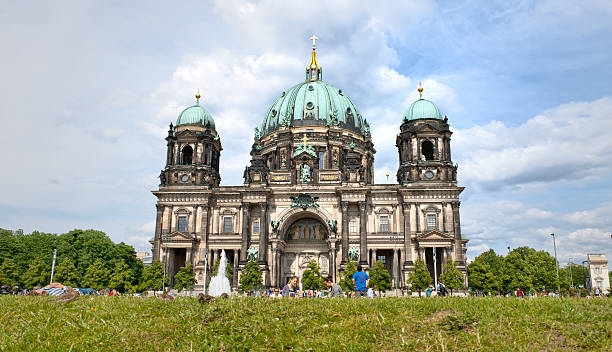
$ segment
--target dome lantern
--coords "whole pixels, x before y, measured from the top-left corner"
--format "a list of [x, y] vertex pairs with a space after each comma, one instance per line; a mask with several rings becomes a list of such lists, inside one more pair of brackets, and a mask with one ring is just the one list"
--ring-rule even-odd
[[312, 53], [311, 60], [310, 64], [306, 67], [306, 81], [317, 81], [322, 79], [322, 69], [318, 64], [316, 60], [316, 41], [318, 38], [313, 34], [311, 38], [309, 38], [313, 43]]
[[199, 90], [195, 95], [196, 100], [196, 104], [188, 107], [183, 110], [179, 115], [176, 122], [175, 126], [177, 127], [183, 125], [200, 125], [204, 127], [210, 127], [215, 129], [215, 124], [211, 114], [198, 103], [201, 97]]

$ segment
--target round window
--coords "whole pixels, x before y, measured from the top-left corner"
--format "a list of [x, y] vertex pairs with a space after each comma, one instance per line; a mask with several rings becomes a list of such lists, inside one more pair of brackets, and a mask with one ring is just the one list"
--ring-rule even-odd
[[314, 89], [315, 88], [311, 85], [309, 85], [308, 88], [309, 91], [313, 91]]
[[306, 105], [307, 109], [311, 110], [312, 109], [314, 108], [314, 104], [312, 102], [308, 102]]
[[181, 177], [181, 181], [184, 182], [185, 182], [189, 181], [190, 177], [188, 174], [183, 174]]
[[425, 173], [425, 177], [429, 179], [432, 179], [434, 177], [434, 173], [431, 171], [426, 171]]

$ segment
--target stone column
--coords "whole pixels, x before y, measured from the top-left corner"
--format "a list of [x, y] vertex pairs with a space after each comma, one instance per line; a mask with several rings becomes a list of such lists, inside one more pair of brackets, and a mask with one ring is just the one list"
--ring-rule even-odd
[[258, 262], [261, 264], [267, 265], [266, 256], [267, 258], [267, 232], [268, 228], [267, 223], [267, 203], [259, 203], [260, 213], [260, 224], [259, 243]]
[[276, 288], [277, 284], [277, 264], [278, 250], [277, 245], [276, 243], [272, 243], [272, 255], [271, 276], [271, 286]]
[[152, 251], [153, 260], [159, 260], [160, 255], [159, 251], [161, 242], [161, 233], [163, 218], [164, 206], [160, 204], [156, 204], [157, 213], [156, 216], [156, 224], [154, 238], [154, 243]]
[[341, 202], [342, 218], [342, 263], [346, 262], [348, 258], [349, 240], [349, 217], [348, 213], [349, 203], [347, 202]]
[[373, 267], [375, 265], [376, 259], [376, 249], [372, 249], [371, 261], [370, 262], [371, 267]]
[[336, 243], [335, 241], [331, 243], [331, 247], [329, 252], [329, 273], [332, 277], [332, 281], [336, 282]]
[[238, 285], [238, 265], [239, 259], [238, 250], [236, 249], [234, 249], [233, 262], [233, 280], [232, 285], [234, 289], [237, 289]]
[[194, 234], [196, 233], [196, 221], [198, 209], [198, 205], [194, 205], [193, 207], [192, 220], [191, 218], [192, 222], [191, 233]]
[[412, 230], [410, 218], [411, 207], [412, 203], [403, 203], [403, 226], [402, 231], [404, 235], [404, 250], [405, 256], [404, 254], [405, 260], [404, 265], [412, 265], [412, 245], [411, 240], [412, 236]]
[[360, 253], [359, 264], [363, 265], [367, 265], [367, 255], [368, 251], [367, 244], [367, 206], [366, 202], [359, 202], [360, 216]]
[[454, 229], [455, 245], [455, 255], [456, 261], [460, 263], [460, 265], [464, 265], [465, 260], [463, 256], [461, 242], [461, 237], [460, 220], [459, 211], [460, 203], [461, 202], [457, 201], [452, 202], [453, 214]]
[[241, 241], [240, 258], [240, 262], [246, 262], [247, 260], [248, 237], [248, 227], [249, 207], [249, 203], [244, 203], [242, 209], [242, 228]]
[[172, 231], [173, 215], [173, 206], [171, 205], [167, 207], [169, 211], [168, 214], [168, 226], [167, 233], [171, 233]]
[[399, 275], [398, 277], [399, 269], [399, 256], [398, 258], [399, 253], [398, 249], [394, 249], [393, 252], [392, 274], [392, 278], [394, 282], [395, 288], [397, 288], [400, 286], [399, 283]]

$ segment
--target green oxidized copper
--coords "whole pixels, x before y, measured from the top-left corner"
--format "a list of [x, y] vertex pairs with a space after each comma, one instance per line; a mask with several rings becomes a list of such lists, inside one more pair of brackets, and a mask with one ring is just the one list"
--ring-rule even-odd
[[294, 207], [300, 207], [304, 210], [305, 210], [309, 207], [319, 208], [318, 207], [320, 206], [315, 202], [317, 201], [319, 197], [312, 197], [311, 195], [304, 193], [302, 193], [297, 196], [290, 196], [291, 201], [292, 201], [291, 205], [292, 209]]

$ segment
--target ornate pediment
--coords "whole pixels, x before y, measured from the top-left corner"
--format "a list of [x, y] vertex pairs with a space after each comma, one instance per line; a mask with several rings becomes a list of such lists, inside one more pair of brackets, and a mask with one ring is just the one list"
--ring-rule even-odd
[[167, 235], [162, 235], [162, 242], [187, 242], [185, 241], [191, 242], [196, 240], [195, 238], [186, 233], [184, 233], [179, 231], [175, 231]]
[[423, 241], [428, 242], [428, 241], [437, 242], [443, 242], [452, 241], [454, 238], [451, 236], [443, 233], [436, 230], [432, 230], [432, 231], [427, 232], [417, 236], [417, 240], [419, 241]]
[[193, 136], [193, 137], [197, 136], [196, 132], [188, 129], [181, 131], [175, 134], [176, 137], [186, 137]]

